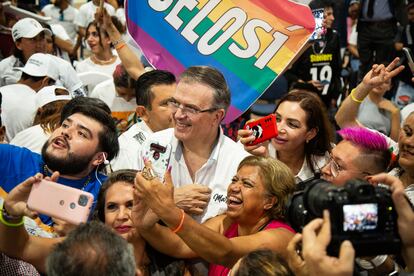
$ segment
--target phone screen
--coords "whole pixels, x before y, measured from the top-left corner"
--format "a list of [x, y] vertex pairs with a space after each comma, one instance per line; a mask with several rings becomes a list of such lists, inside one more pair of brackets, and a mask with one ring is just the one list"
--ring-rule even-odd
[[323, 26], [324, 14], [324, 10], [323, 8], [321, 9], [313, 9], [312, 12], [314, 17], [315, 23], [315, 29], [311, 36], [309, 40], [312, 41], [320, 40], [323, 39], [324, 35], [325, 35], [326, 31], [325, 27]]

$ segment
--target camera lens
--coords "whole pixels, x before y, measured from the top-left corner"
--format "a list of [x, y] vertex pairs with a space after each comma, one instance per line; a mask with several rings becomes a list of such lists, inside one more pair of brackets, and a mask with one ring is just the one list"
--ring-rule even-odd
[[73, 201], [71, 204], [70, 202], [70, 207], [71, 209], [75, 209], [76, 205]]
[[83, 207], [87, 205], [88, 201], [88, 197], [85, 195], [80, 195], [78, 200], [78, 204], [81, 206], [83, 206]]
[[328, 202], [331, 196], [331, 191], [336, 191], [337, 187], [326, 181], [322, 180], [318, 180], [316, 184], [312, 186], [308, 191], [307, 189], [307, 194], [304, 198], [307, 200], [306, 205], [313, 217], [322, 217], [323, 210], [328, 207]]

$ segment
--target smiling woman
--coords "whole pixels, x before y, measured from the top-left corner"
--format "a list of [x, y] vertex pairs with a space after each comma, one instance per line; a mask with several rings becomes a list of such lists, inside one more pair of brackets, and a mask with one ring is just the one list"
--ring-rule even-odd
[[278, 136], [272, 139], [270, 143], [263, 143], [252, 146], [247, 145], [255, 139], [251, 130], [239, 129], [240, 142], [244, 144], [245, 150], [255, 155], [270, 156], [279, 160], [286, 164], [291, 170], [295, 177], [296, 182], [304, 181], [312, 177], [324, 167], [329, 158], [328, 154], [332, 147], [331, 142], [332, 136], [327, 114], [322, 102], [315, 94], [305, 91], [296, 90], [290, 92], [280, 99], [275, 111], [278, 131]]
[[[108, 75], [108, 76], [112, 76], [116, 66], [121, 62], [118, 56], [112, 54], [112, 44], [110, 39], [105, 31], [99, 28], [97, 22], [93, 21], [87, 26], [86, 31], [86, 41], [90, 48], [92, 55], [88, 58], [80, 62], [76, 66], [76, 71], [79, 73], [84, 72], [88, 72], [92, 71], [104, 73]], [[112, 17], [112, 21], [119, 32], [122, 32], [122, 25], [116, 17]]]
[[[288, 242], [293, 236], [293, 230], [284, 222], [283, 209], [290, 194], [294, 191], [295, 185], [294, 179], [288, 167], [281, 162], [271, 158], [252, 156], [248, 156], [240, 163], [237, 173], [230, 184], [227, 191], [227, 203], [228, 209], [226, 214], [215, 217], [200, 225], [175, 205], [172, 194], [171, 176], [167, 173], [165, 178], [166, 184], [162, 184], [156, 178], [147, 179], [141, 173], [137, 174], [135, 187], [138, 192], [139, 198], [151, 209], [146, 209], [144, 205], [134, 208], [132, 217], [139, 230], [140, 234], [156, 249], [168, 255], [180, 258], [192, 258], [201, 257], [210, 263], [209, 275], [226, 275], [239, 258], [254, 250], [265, 248], [278, 252], [283, 256]], [[169, 227], [163, 226], [156, 223], [159, 218]], [[146, 163], [147, 168], [151, 165]]]

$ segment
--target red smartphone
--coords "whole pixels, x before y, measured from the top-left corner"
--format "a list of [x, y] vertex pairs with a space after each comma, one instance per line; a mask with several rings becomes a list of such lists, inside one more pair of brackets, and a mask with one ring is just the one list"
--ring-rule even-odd
[[255, 145], [271, 139], [278, 136], [278, 132], [275, 114], [271, 114], [269, 115], [254, 121], [246, 123], [244, 129], [248, 129], [253, 131], [253, 135], [255, 136], [255, 140], [254, 140], [250, 143], [247, 145]]
[[27, 204], [28, 208], [39, 213], [63, 220], [76, 225], [87, 221], [93, 203], [94, 197], [91, 193], [43, 179], [42, 181], [34, 184], [28, 198]]

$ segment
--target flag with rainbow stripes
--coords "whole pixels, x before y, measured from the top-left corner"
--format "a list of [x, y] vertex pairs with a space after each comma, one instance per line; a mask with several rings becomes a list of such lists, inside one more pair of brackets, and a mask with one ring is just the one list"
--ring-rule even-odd
[[141, 49], [148, 60], [155, 68], [168, 70], [179, 76], [187, 67], [197, 65], [208, 65], [214, 67], [223, 73], [229, 85], [232, 95], [231, 105], [224, 122], [228, 123], [235, 119], [251, 106], [271, 84], [288, 66], [304, 48], [315, 27], [315, 22], [311, 11], [307, 6], [287, 0], [134, 0], [125, 2], [128, 30]]

